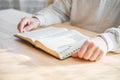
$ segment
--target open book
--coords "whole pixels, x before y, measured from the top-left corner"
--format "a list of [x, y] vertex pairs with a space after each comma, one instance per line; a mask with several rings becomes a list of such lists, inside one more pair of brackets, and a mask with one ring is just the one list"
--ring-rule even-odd
[[64, 59], [72, 55], [72, 53], [73, 53], [79, 50], [80, 47], [83, 43], [88, 37], [75, 30], [71, 30], [64, 28], [46, 27], [48, 28], [45, 28], [41, 29], [30, 31], [32, 32], [19, 33], [15, 35], [20, 38], [29, 42], [36, 47], [37, 47], [43, 50], [56, 57], [60, 59]]

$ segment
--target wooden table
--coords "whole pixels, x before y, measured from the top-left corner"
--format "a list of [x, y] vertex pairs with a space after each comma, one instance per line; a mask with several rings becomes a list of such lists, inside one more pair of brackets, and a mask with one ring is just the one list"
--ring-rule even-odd
[[[18, 33], [17, 26], [18, 23], [22, 17], [27, 16], [31, 16], [31, 14], [26, 13], [12, 9], [7, 9], [9, 10], [4, 10], [0, 11], [0, 80], [120, 80], [120, 54], [109, 53], [109, 54], [100, 61], [96, 62], [91, 62], [76, 58], [70, 58], [63, 60], [61, 60], [57, 59], [41, 50], [34, 48], [31, 45], [31, 44], [25, 42], [15, 37], [14, 34]], [[58, 26], [63, 26], [73, 28], [79, 30], [84, 34], [91, 36], [95, 36], [97, 34], [96, 33], [81, 29], [76, 28], [72, 26], [63, 24], [59, 24]]]

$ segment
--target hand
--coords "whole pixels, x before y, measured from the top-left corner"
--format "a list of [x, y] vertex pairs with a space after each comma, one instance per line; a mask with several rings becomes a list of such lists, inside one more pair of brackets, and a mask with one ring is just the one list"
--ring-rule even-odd
[[26, 17], [22, 18], [18, 25], [18, 28], [19, 32], [24, 32], [32, 30], [36, 28], [37, 28], [40, 23], [38, 19], [36, 18], [35, 18]]
[[86, 40], [82, 46], [81, 47], [79, 51], [75, 53], [72, 54], [72, 57], [76, 57], [86, 59], [84, 60], [96, 61], [100, 60], [102, 58], [106, 55], [107, 51], [107, 45], [105, 41], [106, 40], [104, 40], [100, 37], [96, 37], [90, 40]]

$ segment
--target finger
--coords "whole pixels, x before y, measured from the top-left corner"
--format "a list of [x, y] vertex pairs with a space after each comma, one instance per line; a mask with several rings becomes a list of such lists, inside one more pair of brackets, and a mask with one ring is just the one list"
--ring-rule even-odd
[[91, 61], [95, 61], [100, 52], [99, 48], [97, 47], [91, 56], [89, 60]]
[[87, 49], [90, 42], [88, 39], [87, 41], [85, 41], [83, 45], [81, 47], [78, 53], [78, 57], [81, 58], [83, 58], [83, 56], [85, 53]]
[[22, 19], [18, 25], [18, 28], [19, 32], [23, 32], [24, 31], [24, 27], [28, 24], [28, 20], [25, 18], [23, 19]]
[[96, 48], [95, 44], [92, 42], [91, 43], [88, 47], [87, 51], [86, 52], [83, 56], [83, 58], [87, 60], [90, 59], [91, 56], [94, 52]]
[[17, 27], [19, 32], [22, 32], [24, 30], [20, 28], [23, 27], [21, 25], [21, 21], [20, 21], [17, 26], [19, 27]]

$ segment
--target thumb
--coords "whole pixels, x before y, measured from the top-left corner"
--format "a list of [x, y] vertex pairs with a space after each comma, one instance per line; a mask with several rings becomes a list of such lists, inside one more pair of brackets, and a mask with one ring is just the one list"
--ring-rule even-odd
[[29, 25], [24, 28], [24, 32], [29, 31], [35, 28], [35, 25], [33, 23]]
[[74, 53], [73, 52], [72, 57], [78, 57], [78, 52]]

